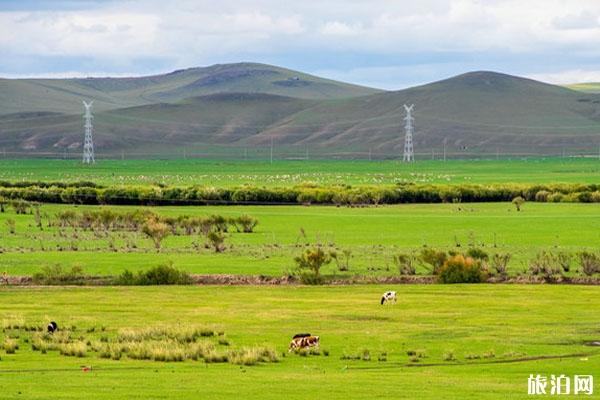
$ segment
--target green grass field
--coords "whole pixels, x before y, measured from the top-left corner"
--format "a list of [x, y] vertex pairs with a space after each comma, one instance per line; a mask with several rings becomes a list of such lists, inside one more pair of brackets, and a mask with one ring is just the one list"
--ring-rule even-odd
[[[15, 320], [43, 327], [53, 319], [62, 327], [75, 326], [72, 336], [87, 348], [85, 357], [67, 357], [53, 350], [43, 354], [32, 349], [33, 334], [20, 329], [3, 329], [0, 333], [0, 399], [181, 399], [198, 398], [221, 399], [354, 399], [375, 398], [438, 399], [526, 399], [529, 374], [553, 375], [600, 375], [600, 348], [584, 344], [600, 340], [598, 313], [594, 305], [600, 301], [598, 286], [490, 284], [409, 285], [96, 287], [0, 287], [0, 321], [5, 327]], [[49, 226], [58, 212], [96, 210], [103, 207], [50, 204], [40, 205], [42, 229], [37, 226], [35, 214], [17, 215], [10, 205], [0, 216], [0, 271], [13, 275], [31, 275], [48, 265], [81, 266], [86, 274], [104, 276], [148, 269], [166, 261], [189, 273], [281, 276], [292, 271], [294, 259], [308, 244], [321, 243], [329, 249], [352, 250], [349, 272], [339, 272], [334, 262], [323, 268], [326, 275], [398, 276], [393, 255], [417, 252], [425, 246], [438, 249], [464, 251], [475, 246], [489, 253], [510, 253], [509, 274], [525, 272], [532, 257], [544, 250], [574, 254], [584, 250], [597, 253], [600, 246], [600, 205], [593, 203], [525, 203], [521, 212], [508, 203], [414, 204], [357, 208], [326, 206], [181, 206], [147, 207], [164, 217], [221, 215], [233, 218], [247, 213], [260, 221], [253, 233], [228, 232], [223, 254], [205, 248], [203, 235], [168, 235], [159, 253], [141, 231], [93, 231]], [[0, 160], [0, 180], [92, 181], [104, 184], [197, 184], [230, 187], [243, 184], [285, 186], [302, 183], [388, 184], [397, 182], [464, 183], [598, 183], [600, 160], [575, 158], [485, 161], [421, 161], [409, 166], [398, 162], [320, 162], [316, 161], [222, 162], [203, 160], [141, 161], [101, 161], [87, 168], [72, 160]], [[123, 354], [120, 360], [102, 359], [91, 343], [117, 339], [121, 329], [149, 327], [201, 327], [224, 332], [231, 346], [218, 346], [219, 351], [256, 346], [275, 346], [280, 362], [248, 366], [200, 361], [165, 362], [134, 360]], [[303, 356], [286, 352], [291, 336], [302, 331], [321, 336], [321, 355]], [[382, 292], [396, 289], [400, 302], [389, 306], [378, 305]], [[2, 348], [7, 337], [19, 341], [15, 355]], [[103, 206], [114, 211], [133, 211], [141, 207]], [[425, 266], [418, 265], [417, 274], [429, 274]], [[371, 360], [348, 359], [357, 355]]]
[[[107, 237], [99, 237], [88, 231], [65, 229], [61, 236], [57, 227], [47, 227], [47, 223], [61, 210], [98, 210], [98, 206], [43, 205], [41, 211], [44, 229], [36, 228], [34, 215], [16, 215], [11, 208], [0, 214], [0, 238], [3, 252], [0, 256], [0, 270], [13, 275], [30, 275], [45, 266], [57, 263], [67, 267], [80, 264], [87, 273], [101, 275], [121, 273], [125, 269], [135, 270], [146, 269], [162, 262], [172, 261], [176, 267], [198, 274], [213, 273], [280, 276], [292, 270], [294, 256], [298, 255], [306, 243], [320, 243], [340, 249], [352, 249], [349, 274], [374, 275], [394, 275], [399, 273], [391, 260], [394, 254], [416, 252], [424, 246], [459, 251], [478, 246], [489, 253], [512, 253], [510, 270], [514, 273], [526, 270], [528, 261], [540, 250], [564, 251], [573, 253], [583, 250], [597, 250], [600, 244], [600, 206], [593, 204], [546, 203], [526, 203], [520, 213], [509, 203], [477, 203], [468, 205], [440, 204], [399, 205], [364, 208], [283, 206], [160, 207], [149, 208], [162, 215], [174, 217], [182, 215], [204, 216], [214, 214], [234, 217], [248, 213], [260, 220], [255, 232], [249, 234], [230, 232], [226, 251], [218, 254], [203, 247], [205, 240], [201, 235], [173, 235], [165, 238], [161, 252], [157, 253], [150, 239], [137, 232], [113, 232]], [[10, 234], [6, 221], [10, 219], [16, 221], [15, 234]], [[324, 269], [327, 274], [336, 273], [337, 267], [333, 263]], [[136, 244], [136, 250], [125, 249], [127, 239]], [[112, 210], [129, 211], [137, 208], [110, 206]], [[427, 271], [419, 268], [420, 274]]]
[[[395, 288], [376, 286], [326, 287], [198, 287], [140, 288], [62, 288], [0, 289], [0, 313], [5, 321], [19, 317], [31, 324], [45, 325], [51, 319], [65, 326], [73, 325], [85, 339], [97, 339], [102, 333], [85, 333], [91, 327], [106, 327], [105, 335], [114, 336], [119, 329], [152, 325], [174, 326], [178, 324], [211, 327], [224, 330], [232, 345], [271, 344], [284, 353], [292, 335], [301, 331], [321, 335], [321, 350], [329, 350], [329, 356], [309, 356], [287, 355], [277, 363], [246, 367], [190, 361], [175, 363], [130, 360], [125, 357], [118, 361], [101, 359], [91, 351], [83, 358], [61, 356], [52, 351], [45, 354], [32, 351], [25, 332], [20, 333], [18, 349], [14, 355], [0, 351], [0, 378], [3, 399], [80, 399], [84, 393], [98, 399], [187, 399], [191, 398], [300, 399], [314, 398], [341, 399], [355, 398], [468, 399], [527, 398], [527, 380], [530, 374], [598, 375], [600, 371], [600, 353], [597, 348], [584, 346], [584, 342], [600, 339], [598, 315], [593, 305], [600, 301], [600, 292], [594, 287], [557, 286], [472, 285], [431, 286], [409, 285]], [[398, 289], [399, 303], [394, 306], [380, 306], [378, 302], [382, 292], [389, 289]], [[342, 355], [362, 353], [366, 348], [371, 354], [371, 361], [339, 359]], [[406, 353], [416, 349], [426, 356], [412, 363]], [[453, 353], [455, 361], [444, 361], [444, 354]], [[92, 366], [92, 371], [83, 373], [80, 366]], [[387, 353], [387, 361], [377, 361], [381, 353]], [[18, 333], [6, 330], [3, 335]]]
[[0, 180], [21, 181], [92, 181], [104, 184], [146, 184], [161, 183], [175, 185], [186, 185], [195, 184], [228, 187], [246, 184], [270, 186], [286, 186], [307, 182], [322, 184], [340, 183], [355, 184], [392, 184], [397, 182], [442, 183], [456, 184], [471, 183], [598, 183], [600, 174], [600, 160], [593, 158], [551, 158], [545, 159], [483, 160], [420, 161], [413, 164], [406, 164], [396, 161], [276, 161], [272, 164], [267, 162], [251, 161], [171, 160], [100, 160], [93, 166], [83, 166], [79, 161], [30, 159], [18, 160], [0, 160]]

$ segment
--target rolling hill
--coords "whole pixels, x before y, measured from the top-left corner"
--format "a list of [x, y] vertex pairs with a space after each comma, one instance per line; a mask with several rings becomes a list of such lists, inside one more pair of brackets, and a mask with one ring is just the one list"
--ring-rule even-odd
[[[393, 92], [383, 92], [334, 82], [293, 72], [264, 73], [264, 70], [288, 71], [258, 64], [235, 64], [231, 66], [214, 66], [206, 77], [199, 77], [195, 68], [156, 77], [136, 78], [101, 78], [82, 84], [79, 79], [67, 83], [91, 91], [97, 91], [115, 100], [110, 107], [98, 107], [95, 117], [95, 141], [97, 152], [116, 155], [124, 151], [129, 153], [161, 155], [201, 152], [205, 153], [218, 146], [228, 146], [235, 148], [266, 149], [272, 140], [279, 150], [311, 148], [313, 154], [335, 153], [342, 157], [351, 153], [372, 151], [383, 157], [391, 157], [401, 153], [403, 145], [404, 103], [414, 103], [416, 120], [415, 151], [420, 154], [446, 151], [454, 155], [509, 154], [560, 154], [564, 147], [573, 152], [596, 152], [600, 141], [600, 95], [581, 92], [528, 79], [487, 71], [473, 72], [425, 85]], [[53, 110], [36, 109], [32, 104], [27, 112], [0, 114], [0, 147], [8, 151], [31, 153], [80, 151], [82, 139], [81, 114], [69, 115]], [[14, 85], [28, 83], [15, 80]]]
[[330, 80], [275, 66], [253, 63], [238, 63], [234, 64], [213, 65], [209, 67], [184, 69], [161, 75], [124, 78], [45, 79], [0, 79], [0, 115], [36, 112], [55, 112], [67, 114], [81, 114], [81, 99], [93, 99], [95, 110], [99, 111], [164, 102], [176, 102], [192, 97], [221, 93], [263, 93], [307, 99], [322, 99], [352, 97], [376, 93], [380, 90]]

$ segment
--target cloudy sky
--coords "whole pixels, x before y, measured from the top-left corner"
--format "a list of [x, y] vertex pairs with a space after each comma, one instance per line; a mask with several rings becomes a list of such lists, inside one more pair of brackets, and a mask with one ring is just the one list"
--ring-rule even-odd
[[232, 62], [251, 61], [274, 64], [336, 79], [387, 89], [398, 89], [474, 70], [492, 70], [531, 77], [555, 83], [600, 81], [600, 1], [596, 0], [367, 0], [293, 1], [271, 0], [194, 0], [103, 1], [85, 0], [0, 0], [0, 77], [44, 76], [121, 76], [160, 73], [182, 68]]

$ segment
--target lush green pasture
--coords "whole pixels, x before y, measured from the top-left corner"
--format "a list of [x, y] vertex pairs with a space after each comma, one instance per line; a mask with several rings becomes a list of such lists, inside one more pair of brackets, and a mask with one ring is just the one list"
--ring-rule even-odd
[[[0, 270], [13, 275], [30, 275], [43, 266], [58, 263], [68, 267], [78, 264], [89, 274], [119, 274], [125, 269], [136, 270], [148, 268], [162, 262], [171, 261], [179, 268], [195, 273], [261, 274], [279, 276], [291, 270], [294, 256], [299, 254], [305, 244], [321, 243], [340, 250], [349, 249], [353, 252], [348, 274], [396, 274], [397, 270], [392, 261], [393, 254], [415, 252], [424, 246], [459, 251], [478, 246], [490, 253], [512, 253], [510, 269], [513, 273], [525, 270], [529, 259], [541, 250], [577, 252], [584, 249], [597, 250], [600, 244], [600, 206], [596, 204], [550, 203], [526, 203], [520, 213], [509, 203], [475, 203], [471, 204], [423, 204], [356, 208], [316, 206], [259, 206], [153, 207], [153, 211], [165, 216], [220, 214], [233, 217], [248, 213], [260, 221], [254, 233], [230, 232], [226, 240], [227, 248], [224, 253], [216, 253], [204, 247], [205, 239], [199, 235], [171, 235], [164, 240], [161, 252], [157, 253], [150, 239], [138, 232], [112, 232], [105, 236], [99, 236], [89, 231], [76, 231], [46, 226], [58, 211], [70, 209], [81, 211], [101, 208], [99, 206], [41, 205], [43, 231], [36, 227], [33, 215], [16, 215], [10, 207], [0, 215]], [[11, 219], [16, 223], [15, 234], [10, 234], [6, 221]], [[330, 274], [337, 272], [333, 262], [324, 272]], [[132, 210], [136, 208], [110, 206], [112, 210]], [[134, 249], [126, 249], [127, 241], [136, 245]], [[421, 266], [417, 272], [426, 273]]]
[[[528, 374], [600, 375], [600, 353], [597, 348], [584, 346], [584, 342], [600, 339], [598, 314], [592, 305], [600, 302], [600, 291], [594, 287], [555, 286], [461, 285], [411, 285], [399, 287], [365, 286], [333, 287], [255, 287], [63, 288], [0, 289], [0, 313], [4, 320], [23, 318], [27, 323], [43, 325], [53, 319], [63, 326], [74, 325], [79, 333], [87, 339], [97, 340], [100, 335], [114, 336], [122, 328], [164, 325], [204, 326], [224, 330], [232, 345], [271, 344], [284, 353], [292, 334], [305, 331], [321, 336], [321, 350], [329, 350], [329, 357], [288, 355], [277, 363], [247, 367], [191, 361], [168, 363], [122, 359], [118, 361], [100, 359], [96, 353], [88, 352], [85, 358], [65, 357], [51, 351], [46, 354], [34, 353], [25, 341], [29, 334], [21, 331], [16, 355], [0, 351], [0, 383], [3, 399], [67, 399], [78, 399], [91, 396], [98, 399], [178, 399], [201, 398], [291, 399], [324, 398], [330, 399], [367, 398], [479, 399], [526, 398]], [[379, 306], [381, 292], [394, 288], [400, 295], [396, 306]], [[342, 355], [362, 353], [365, 348], [370, 351], [371, 361], [339, 359]], [[416, 349], [426, 356], [412, 363], [406, 353]], [[106, 332], [86, 333], [87, 328], [105, 326]], [[455, 361], [444, 361], [444, 354], [454, 354]], [[527, 358], [569, 356], [535, 361]], [[81, 366], [92, 366], [92, 372], [81, 372]], [[387, 361], [377, 361], [382, 353], [387, 353]]]
[[0, 160], [0, 180], [75, 181], [87, 180], [105, 184], [137, 184], [160, 183], [179, 185], [199, 184], [226, 187], [248, 184], [271, 186], [285, 186], [306, 182], [325, 184], [338, 183], [357, 184], [392, 184], [398, 182], [449, 183], [598, 183], [600, 176], [600, 161], [596, 159], [569, 158], [543, 159], [481, 160], [419, 161], [413, 164], [406, 164], [396, 161], [276, 161], [272, 165], [268, 162], [245, 161], [177, 160], [99, 160], [94, 166], [84, 166], [77, 160], [48, 160], [34, 159]]

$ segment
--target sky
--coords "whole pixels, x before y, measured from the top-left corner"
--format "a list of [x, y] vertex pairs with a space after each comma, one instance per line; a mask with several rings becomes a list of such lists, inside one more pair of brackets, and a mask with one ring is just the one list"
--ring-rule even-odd
[[476, 70], [489, 70], [529, 77], [553, 83], [574, 83], [600, 80], [600, 0], [394, 0], [333, 0], [327, 1], [237, 0], [172, 0], [123, 1], [99, 0], [0, 0], [0, 76], [9, 78], [32, 77], [134, 76], [168, 72], [177, 69], [223, 63], [247, 61], [273, 64], [334, 79], [390, 90], [400, 89]]

